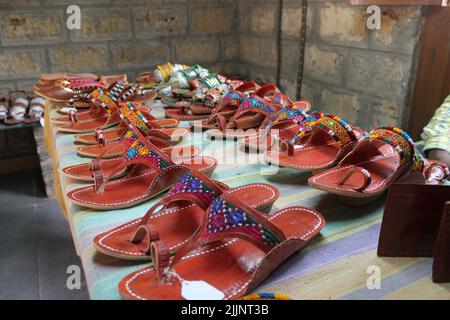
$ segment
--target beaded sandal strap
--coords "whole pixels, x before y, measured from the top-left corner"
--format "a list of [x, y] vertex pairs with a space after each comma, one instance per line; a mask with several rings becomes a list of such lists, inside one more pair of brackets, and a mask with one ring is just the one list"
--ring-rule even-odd
[[293, 142], [294, 144], [302, 138], [311, 131], [314, 127], [322, 130], [328, 133], [336, 142], [338, 146], [342, 147], [347, 145], [350, 143], [358, 141], [352, 129], [344, 120], [337, 116], [332, 114], [324, 114], [319, 112], [311, 115], [317, 119], [310, 121], [308, 119], [306, 124], [305, 129], [302, 130], [294, 137]]
[[269, 220], [265, 215], [250, 207], [234, 196], [228, 193], [224, 193], [220, 196], [213, 200], [208, 210], [204, 223], [197, 233], [195, 238], [179, 249], [172, 261], [163, 267], [170, 273], [170, 266], [174, 265], [190, 252], [195, 249], [216, 241], [233, 238], [238, 238], [250, 242], [265, 252], [269, 251], [287, 239], [284, 233]]
[[112, 86], [110, 90], [106, 91], [100, 88], [95, 90], [90, 94], [91, 102], [98, 104], [110, 114], [119, 109], [117, 102], [121, 95], [124, 88], [126, 84], [124, 81], [119, 81], [113, 86]]
[[261, 131], [261, 138], [263, 139], [267, 138], [267, 133], [275, 126], [282, 123], [288, 122], [292, 122], [302, 127], [304, 122], [308, 117], [307, 113], [302, 110], [294, 105], [290, 105], [292, 106], [285, 107], [276, 113], [274, 120], [269, 123], [265, 130]]
[[222, 189], [218, 186], [216, 182], [202, 174], [194, 171], [187, 171], [169, 191], [163, 198], [150, 208], [141, 220], [132, 237], [131, 242], [136, 243], [141, 243], [147, 236], [150, 241], [145, 253], [150, 255], [151, 251], [151, 242], [159, 241], [159, 232], [150, 223], [150, 218], [168, 207], [172, 203], [176, 201], [183, 201], [194, 204], [200, 207], [204, 210], [208, 208], [212, 201], [222, 194]]
[[413, 141], [409, 135], [404, 131], [398, 128], [391, 126], [386, 126], [373, 129], [366, 138], [371, 139], [375, 139], [380, 140], [390, 145], [399, 153], [401, 161], [401, 165], [410, 162], [414, 164], [416, 161], [415, 167], [419, 168], [421, 166], [419, 157], [415, 157], [415, 146]]
[[147, 119], [135, 106], [136, 103], [126, 102], [128, 103], [121, 103], [119, 108], [120, 112], [120, 117], [129, 128], [134, 127], [138, 128], [142, 132], [147, 134], [150, 130], [148, 123], [149, 122]]
[[245, 101], [241, 103], [238, 110], [228, 122], [227, 127], [231, 127], [234, 123], [234, 121], [238, 119], [245, 113], [249, 112], [253, 112], [260, 113], [268, 117], [276, 112], [271, 105], [264, 100], [254, 95], [255, 96], [248, 97]]
[[124, 160], [113, 169], [109, 176], [103, 176], [102, 170], [93, 170], [92, 172], [94, 176], [94, 187], [96, 192], [100, 193], [105, 191], [106, 184], [112, 176], [131, 165], [137, 164], [141, 164], [159, 171], [167, 168], [174, 164], [172, 160], [155, 146], [144, 138], [139, 132], [138, 130], [133, 127], [134, 132], [137, 136], [136, 140], [132, 141], [124, 155]]
[[225, 189], [225, 187], [217, 185], [217, 183], [201, 173], [189, 170], [181, 176], [181, 177], [178, 181], [168, 192], [162, 199], [149, 209], [145, 216], [141, 219], [141, 224], [146, 224], [151, 215], [154, 214], [156, 209], [162, 205], [166, 206], [170, 203], [174, 201], [186, 200], [197, 204], [205, 210], [210, 206], [211, 202], [219, 196]]

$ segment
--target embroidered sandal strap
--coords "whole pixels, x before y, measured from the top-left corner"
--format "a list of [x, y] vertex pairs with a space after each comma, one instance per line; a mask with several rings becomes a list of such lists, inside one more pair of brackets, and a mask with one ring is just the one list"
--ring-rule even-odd
[[129, 128], [133, 127], [138, 128], [141, 132], [145, 134], [149, 132], [151, 128], [149, 121], [136, 106], [140, 106], [141, 105], [138, 103], [125, 102], [120, 104], [120, 117]]
[[[308, 122], [308, 126], [312, 131], [316, 129], [324, 131], [332, 137], [341, 148], [351, 143], [357, 142], [358, 140], [353, 131], [352, 127], [345, 122], [344, 120], [337, 116], [332, 114], [318, 114], [318, 119]], [[300, 139], [308, 133], [308, 130], [302, 130], [297, 134], [296, 139]]]
[[270, 121], [268, 117], [275, 113], [274, 105], [270, 105], [267, 101], [255, 95], [249, 97], [243, 102], [241, 103], [237, 112], [232, 116], [227, 125], [227, 128], [233, 128], [236, 124], [234, 122], [245, 114], [252, 113], [258, 113], [263, 115], [266, 117], [266, 121]]
[[138, 164], [147, 166], [157, 171], [160, 171], [174, 165], [174, 163], [171, 158], [146, 139], [134, 126], [132, 129], [137, 136], [136, 140], [132, 141], [125, 153], [123, 161], [111, 170], [110, 176], [104, 177], [103, 174], [96, 174], [93, 170], [95, 188], [96, 192], [104, 192], [104, 187], [110, 178], [126, 168], [132, 165]]
[[366, 138], [367, 139], [374, 140], [372, 139], [380, 140], [392, 146], [395, 151], [399, 153], [401, 162], [400, 161], [400, 165], [408, 163], [414, 164], [415, 160], [419, 160], [419, 158], [415, 157], [415, 146], [413, 141], [409, 135], [404, 131], [398, 128], [391, 126], [386, 126], [373, 129]]
[[283, 232], [270, 221], [265, 215], [250, 207], [234, 196], [229, 193], [223, 193], [221, 196], [213, 200], [208, 210], [204, 223], [193, 239], [180, 248], [176, 254], [167, 269], [179, 262], [192, 251], [200, 248], [210, 243], [227, 239], [231, 239], [238, 238], [250, 242], [265, 252], [269, 251], [277, 245], [287, 239]]
[[198, 205], [205, 211], [210, 205], [212, 201], [225, 191], [228, 187], [218, 183], [199, 172], [190, 170], [186, 168], [184, 173], [178, 181], [161, 200], [151, 207], [140, 221], [140, 226], [148, 223], [151, 216], [155, 215], [163, 209], [169, 207], [167, 206], [176, 201], [186, 201]]

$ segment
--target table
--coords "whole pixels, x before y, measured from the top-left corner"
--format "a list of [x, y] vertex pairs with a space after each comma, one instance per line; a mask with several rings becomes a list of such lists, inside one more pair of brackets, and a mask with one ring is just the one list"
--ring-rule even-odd
[[[395, 258], [377, 257], [376, 251], [385, 197], [369, 205], [358, 207], [348, 207], [339, 203], [334, 196], [312, 188], [307, 185], [308, 174], [300, 173], [287, 169], [280, 169], [275, 174], [270, 166], [262, 162], [262, 156], [255, 153], [246, 153], [238, 149], [236, 141], [211, 141], [200, 133], [195, 133], [182, 144], [192, 144], [203, 149], [203, 154], [217, 157], [221, 163], [211, 176], [233, 187], [252, 182], [268, 182], [279, 188], [281, 195], [272, 210], [293, 205], [300, 205], [314, 208], [322, 213], [327, 223], [320, 236], [303, 252], [294, 254], [257, 288], [256, 292], [275, 292], [287, 295], [295, 299], [450, 299], [450, 284], [434, 284], [431, 279], [432, 258]], [[76, 249], [81, 258], [91, 299], [120, 299], [117, 289], [118, 282], [129, 273], [144, 267], [149, 263], [115, 259], [97, 252], [92, 244], [92, 239], [98, 234], [125, 222], [143, 215], [160, 197], [132, 208], [106, 211], [95, 211], [71, 204], [64, 195], [67, 191], [85, 185], [63, 176], [60, 170], [67, 166], [90, 161], [76, 154], [73, 135], [57, 133], [48, 119], [57, 114], [53, 103], [47, 103], [45, 134], [47, 147], [53, 159], [56, 197], [63, 212], [69, 223]], [[153, 106], [153, 114], [159, 118], [164, 115], [162, 107]], [[224, 163], [232, 154], [236, 156], [238, 163]]]

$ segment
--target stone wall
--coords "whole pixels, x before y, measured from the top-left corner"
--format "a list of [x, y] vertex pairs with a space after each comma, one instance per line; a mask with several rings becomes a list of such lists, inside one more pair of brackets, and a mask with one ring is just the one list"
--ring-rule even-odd
[[[168, 60], [189, 64], [198, 63], [224, 73], [239, 73], [262, 82], [275, 81], [278, 64], [278, 0], [79, 0], [75, 1], [63, 0], [0, 0], [0, 87], [30, 88], [40, 73], [62, 71], [92, 71], [100, 73], [127, 73], [132, 77]], [[414, 54], [422, 24], [421, 7], [383, 7], [381, 31], [369, 31], [365, 26], [365, 7], [349, 6], [347, 0], [309, 0], [306, 55], [303, 90], [303, 97], [312, 101], [316, 109], [333, 112], [361, 126], [368, 128], [387, 123], [405, 126], [409, 108], [409, 99], [414, 72]], [[299, 46], [299, 34], [302, 13], [300, 0], [284, 0], [282, 13], [281, 86], [289, 94], [295, 97]], [[81, 30], [71, 31], [65, 27], [65, 8], [72, 3], [80, 4], [82, 12]]]
[[[307, 16], [307, 35], [302, 93], [303, 97], [312, 101], [315, 109], [340, 115], [349, 121], [369, 129], [382, 124], [407, 125], [411, 87], [415, 71], [415, 52], [422, 26], [422, 14], [420, 6], [382, 7], [381, 29], [372, 31], [366, 29], [366, 7], [350, 6], [347, 0], [328, 1], [322, 0], [309, 0]], [[245, 0], [239, 2], [240, 63], [242, 68], [249, 76], [261, 78], [265, 81], [274, 81], [276, 77], [277, 63], [278, 1]], [[284, 0], [282, 15], [281, 78], [282, 87], [291, 95], [295, 97], [301, 20], [301, 1], [291, 0]]]
[[[220, 0], [75, 0], [0, 0], [0, 87], [7, 87], [13, 89], [30, 89], [41, 73], [62, 71], [75, 72], [91, 71], [104, 74], [125, 73], [132, 77], [144, 71], [152, 70], [155, 65], [171, 61], [189, 64], [199, 63], [220, 71], [228, 71], [227, 66], [238, 58], [233, 43], [239, 40], [233, 33], [237, 19], [237, 11], [236, 1]], [[81, 7], [81, 30], [67, 30], [66, 25], [66, 7], [75, 3]]]

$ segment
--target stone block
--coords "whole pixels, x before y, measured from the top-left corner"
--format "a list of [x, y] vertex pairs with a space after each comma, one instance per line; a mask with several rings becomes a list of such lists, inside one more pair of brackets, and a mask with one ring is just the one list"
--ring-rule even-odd
[[408, 79], [410, 75], [410, 59], [406, 57], [393, 55], [393, 54], [378, 52], [358, 51], [351, 56], [349, 66], [349, 77], [348, 82], [349, 88], [355, 90], [379, 97], [388, 97], [399, 98], [405, 95], [408, 84]]
[[250, 14], [250, 31], [257, 33], [272, 33], [275, 31], [276, 23], [276, 10], [275, 6], [262, 6], [256, 5], [251, 7]]
[[260, 40], [260, 45], [261, 55], [260, 66], [267, 68], [276, 68], [278, 63], [278, 48], [276, 39], [266, 39], [264, 38]]
[[219, 43], [215, 41], [192, 40], [194, 39], [175, 43], [174, 46], [176, 61], [179, 63], [191, 64], [202, 63], [209, 63], [216, 62], [219, 58]]
[[255, 37], [240, 37], [240, 57], [242, 62], [246, 63], [255, 64], [259, 64], [261, 59], [260, 58], [261, 54], [260, 45], [260, 39]]
[[281, 60], [281, 69], [282, 73], [284, 73], [292, 75], [297, 76], [298, 72], [299, 52], [299, 45], [298, 41], [282, 41]]
[[359, 117], [358, 116], [360, 110], [360, 106], [357, 95], [332, 91], [328, 89], [323, 89], [321, 93], [321, 111], [335, 114], [342, 118], [346, 121], [352, 123], [356, 123]]
[[240, 44], [239, 37], [225, 37], [223, 43], [223, 57], [227, 60], [236, 60], [240, 58]]
[[191, 22], [191, 30], [193, 34], [220, 34], [229, 33], [231, 30], [232, 22], [234, 18], [231, 8], [211, 8], [207, 7], [205, 8], [197, 8], [193, 9], [192, 13]]
[[368, 47], [368, 30], [366, 26], [365, 7], [359, 6], [353, 6], [343, 3], [334, 3], [328, 2], [319, 8], [319, 33], [320, 39], [324, 42], [332, 44], [346, 45], [354, 47], [359, 47], [364, 48]]
[[42, 52], [38, 50], [31, 50], [29, 51], [22, 50], [18, 51], [4, 51], [0, 55], [0, 79], [13, 79], [17, 78], [20, 79], [30, 77], [36, 77], [43, 73], [44, 69], [42, 57]]
[[125, 39], [131, 37], [130, 28], [130, 20], [128, 10], [118, 9], [91, 9], [82, 11], [81, 20], [81, 30], [74, 30], [70, 31], [70, 34], [72, 41], [89, 41], [110, 40]]
[[175, 8], [161, 9], [137, 8], [133, 9], [133, 13], [136, 36], [139, 38], [146, 38], [175, 35], [184, 35], [187, 31], [187, 8], [180, 6]]
[[13, 45], [46, 44], [59, 42], [63, 41], [64, 35], [62, 31], [62, 11], [56, 10], [51, 10], [49, 11], [38, 11], [31, 13], [3, 13], [1, 16], [1, 37], [3, 45]]
[[312, 79], [321, 81], [328, 84], [339, 85], [343, 83], [345, 74], [346, 51], [342, 49], [334, 48], [327, 50], [320, 48], [314, 44], [310, 44], [306, 46], [305, 52], [304, 75]]
[[371, 48], [380, 49], [378, 50], [398, 52], [412, 55], [417, 42], [420, 35], [419, 24], [421, 17], [420, 7], [417, 6], [413, 7], [393, 7], [395, 8], [386, 7], [382, 10], [381, 21], [381, 26], [380, 30], [375, 30], [371, 42]]
[[111, 64], [109, 60], [109, 54], [106, 46], [86, 45], [86, 46], [51, 48], [49, 50], [50, 59], [52, 72], [62, 71], [73, 72], [92, 72], [104, 70], [108, 70], [110, 68]]
[[121, 69], [143, 67], [148, 67], [164, 63], [170, 60], [170, 49], [168, 43], [164, 42], [148, 42], [140, 41], [138, 42], [133, 42], [115, 45], [112, 48], [113, 62], [117, 69]]
[[359, 120], [359, 124], [367, 130], [370, 130], [376, 127], [387, 125], [401, 126], [402, 111], [402, 107], [394, 100], [384, 99], [365, 98], [361, 98], [360, 101], [361, 107], [361, 111]]

